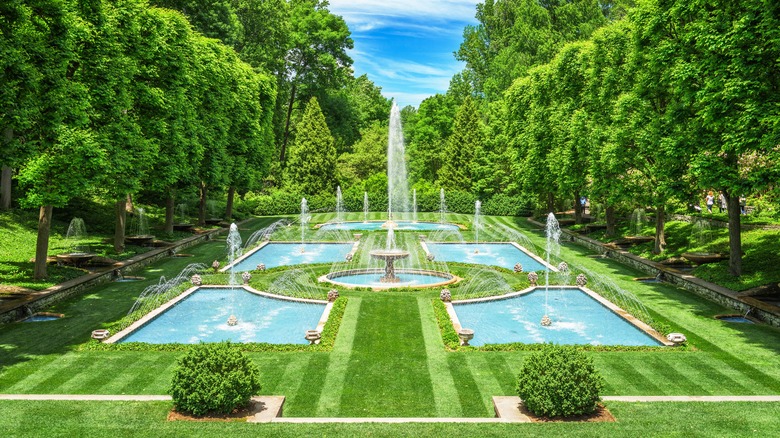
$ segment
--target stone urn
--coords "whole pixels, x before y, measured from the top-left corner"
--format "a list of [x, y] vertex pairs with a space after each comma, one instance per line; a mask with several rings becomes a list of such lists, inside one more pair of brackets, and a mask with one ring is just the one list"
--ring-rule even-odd
[[462, 328], [458, 331], [458, 336], [460, 340], [460, 345], [463, 346], [469, 346], [469, 342], [474, 336], [474, 329]]
[[538, 278], [538, 274], [535, 272], [529, 272], [528, 276], [527, 277], [530, 283], [533, 287], [537, 286]]
[[351, 262], [353, 258], [353, 254], [351, 252], [346, 254], [345, 258], [347, 262]]
[[192, 285], [197, 286], [201, 286], [202, 284], [202, 277], [198, 274], [196, 274], [192, 276], [190, 280]]
[[429, 261], [434, 261], [435, 259], [435, 255], [433, 253], [429, 253], [426, 255], [426, 259]]
[[513, 269], [515, 273], [519, 273], [523, 272], [523, 268], [521, 264], [522, 263], [516, 263]]
[[248, 285], [249, 281], [250, 281], [252, 276], [251, 276], [250, 272], [246, 271], [241, 274], [243, 282], [244, 285]]
[[92, 331], [91, 336], [94, 339], [98, 340], [102, 340], [107, 339], [110, 335], [110, 331], [106, 329], [98, 329]]
[[261, 271], [265, 271], [266, 269], [266, 267], [264, 263], [260, 263], [256, 266], [256, 270]]
[[548, 315], [544, 315], [541, 320], [541, 325], [546, 327], [551, 325], [552, 324], [552, 320], [550, 319]]
[[328, 292], [327, 296], [327, 300], [330, 302], [334, 302], [337, 299], [339, 298], [339, 294], [338, 290], [334, 289], [332, 289]]
[[220, 262], [218, 260], [214, 260], [212, 263], [211, 267], [212, 267], [215, 273], [217, 272], [220, 266]]
[[587, 283], [587, 277], [584, 275], [586, 274], [578, 274], [576, 278], [576, 285], [580, 287], [584, 287]]
[[444, 302], [451, 302], [451, 293], [449, 289], [445, 288], [443, 290], [442, 288], [440, 295], [440, 299]]
[[319, 331], [315, 330], [307, 330], [305, 335], [305, 339], [312, 345], [316, 344], [321, 338], [321, 334]]
[[558, 268], [559, 272], [564, 273], [568, 273], [569, 271], [569, 267], [567, 263], [565, 262], [561, 262], [560, 264], [559, 262]]

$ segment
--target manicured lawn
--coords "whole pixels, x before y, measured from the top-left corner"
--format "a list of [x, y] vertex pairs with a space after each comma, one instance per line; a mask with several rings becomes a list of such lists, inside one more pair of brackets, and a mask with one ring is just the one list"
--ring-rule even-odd
[[[438, 289], [419, 291], [341, 291], [349, 299], [337, 340], [331, 352], [249, 353], [261, 369], [262, 394], [286, 396], [285, 417], [493, 417], [492, 395], [514, 395], [515, 378], [526, 352], [445, 351], [430, 302], [438, 295]], [[780, 423], [780, 403], [607, 403], [619, 422], [608, 424], [483, 425], [271, 425], [166, 423], [168, 403], [1, 402], [0, 428], [21, 435], [129, 435], [143, 429], [145, 434], [206, 436], [220, 434], [320, 435], [351, 434], [387, 436], [454, 434], [496, 436], [524, 433], [588, 436], [657, 434], [667, 436], [687, 435], [728, 436], [775, 432]], [[728, 324], [711, 317], [729, 310], [666, 284], [642, 284], [631, 279], [642, 274], [609, 260], [587, 258], [584, 249], [567, 244], [561, 250], [561, 259], [612, 281], [617, 289], [638, 297], [651, 317], [688, 336], [691, 346], [687, 349], [659, 349], [648, 351], [589, 351], [606, 382], [605, 395], [780, 395], [780, 330], [763, 325]], [[19, 323], [0, 326], [0, 393], [141, 394], [165, 394], [179, 352], [151, 351], [81, 351], [73, 348], [88, 340], [90, 330], [123, 317], [143, 287], [179, 272], [187, 263], [225, 259], [224, 241], [212, 241], [189, 250], [196, 258], [166, 260], [144, 271], [145, 283], [114, 283], [99, 287], [82, 296], [59, 304], [51, 309], [68, 315], [62, 320], [37, 324]], [[517, 239], [505, 227], [524, 232], [531, 246], [544, 247], [543, 236], [519, 218], [489, 217], [479, 241]], [[263, 218], [242, 227], [245, 238], [252, 231], [276, 219]], [[407, 244], [414, 242], [417, 233], [408, 233], [401, 238]], [[468, 215], [452, 215], [452, 220], [470, 223]], [[326, 215], [316, 215], [312, 223], [325, 220]], [[381, 239], [382, 232], [363, 238]]]

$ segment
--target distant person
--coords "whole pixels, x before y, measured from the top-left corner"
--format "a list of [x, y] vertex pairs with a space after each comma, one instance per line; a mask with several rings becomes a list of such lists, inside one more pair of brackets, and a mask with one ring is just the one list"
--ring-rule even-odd
[[706, 206], [709, 213], [712, 213], [712, 209], [714, 202], [714, 195], [712, 191], [709, 191], [707, 195], [705, 200], [706, 202]]
[[721, 191], [718, 198], [719, 204], [719, 212], [722, 213], [727, 210], [727, 203], [726, 198], [723, 192]]
[[743, 195], [739, 197], [739, 201], [740, 209], [742, 215], [746, 215], [746, 199], [744, 195]]

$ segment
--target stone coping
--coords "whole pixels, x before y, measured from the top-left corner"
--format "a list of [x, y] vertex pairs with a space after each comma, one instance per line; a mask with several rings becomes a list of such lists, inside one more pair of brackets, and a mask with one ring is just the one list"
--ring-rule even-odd
[[456, 244], [477, 245], [481, 244], [498, 245], [511, 245], [527, 255], [544, 266], [546, 266], [550, 271], [555, 272], [559, 271], [556, 267], [549, 264], [543, 259], [529, 250], [514, 241], [504, 242], [432, 242], [420, 241], [420, 243], [427, 256], [431, 254], [427, 244], [435, 244], [439, 245]]
[[250, 293], [273, 299], [313, 304], [324, 304], [325, 306], [323, 313], [318, 323], [316, 330], [322, 332], [333, 306], [334, 303], [323, 300], [306, 299], [283, 296], [260, 291], [245, 285], [238, 286], [222, 285], [203, 285], [199, 286], [193, 286], [157, 308], [148, 313], [140, 319], [134, 322], [129, 326], [102, 342], [111, 344], [121, 341], [122, 339], [145, 325], [198, 290], [203, 288], [216, 289], [242, 289]]
[[340, 282], [335, 279], [343, 276], [365, 274], [374, 274], [381, 275], [385, 273], [384, 268], [358, 268], [332, 272], [318, 277], [318, 282], [326, 282], [350, 289], [354, 289], [362, 287], [370, 288], [375, 291], [389, 289], [413, 289], [434, 288], [456, 283], [463, 279], [453, 274], [432, 270], [410, 269], [396, 269], [396, 274], [403, 274], [403, 273], [427, 275], [441, 278], [444, 280], [437, 283], [422, 285], [399, 285], [396, 283], [385, 283], [381, 285], [358, 285]]
[[[660, 343], [664, 346], [672, 346], [676, 345], [665, 338], [653, 328], [597, 293], [585, 287], [575, 286], [547, 286], [550, 289], [578, 289], [598, 302], [603, 306], [618, 316], [622, 318]], [[448, 313], [452, 321], [456, 333], [463, 328], [458, 318], [453, 305], [456, 304], [468, 304], [501, 300], [509, 299], [543, 289], [545, 286], [536, 286], [519, 291], [497, 296], [454, 301], [444, 303]]]
[[[187, 248], [207, 240], [211, 240], [213, 236], [226, 230], [226, 228], [219, 228], [200, 234], [188, 237], [175, 242], [169, 246], [154, 249], [119, 262], [111, 266], [97, 269], [92, 272], [39, 291], [27, 294], [7, 303], [0, 305], [0, 323], [12, 322], [18, 319], [20, 315], [27, 315], [61, 299], [57, 297], [65, 298], [82, 292], [86, 289], [114, 280], [117, 276], [140, 269], [162, 258], [177, 253], [179, 249]], [[28, 313], [25, 309], [30, 309]]]

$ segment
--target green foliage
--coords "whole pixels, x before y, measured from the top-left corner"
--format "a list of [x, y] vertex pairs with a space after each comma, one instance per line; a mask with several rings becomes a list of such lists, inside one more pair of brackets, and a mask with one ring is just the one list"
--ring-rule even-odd
[[486, 200], [482, 205], [482, 211], [484, 215], [507, 216], [531, 216], [533, 212], [533, 204], [521, 196], [510, 196], [505, 194], [499, 193]]
[[173, 376], [170, 389], [174, 405], [178, 411], [200, 416], [210, 413], [229, 413], [236, 409], [247, 405], [251, 397], [257, 394], [260, 389], [259, 371], [249, 358], [234, 344], [226, 343], [202, 344], [195, 346], [184, 356], [179, 361]]
[[517, 392], [527, 409], [536, 415], [548, 417], [563, 417], [593, 413], [600, 399], [599, 394], [604, 385], [603, 379], [595, 369], [591, 359], [574, 347], [548, 344], [541, 351], [535, 352], [526, 357], [517, 379]]
[[285, 185], [288, 189], [308, 194], [317, 194], [327, 190], [336, 190], [335, 169], [336, 151], [334, 142], [319, 106], [317, 99], [313, 97], [307, 105], [302, 120], [297, 124], [295, 142], [290, 148], [285, 171]]

